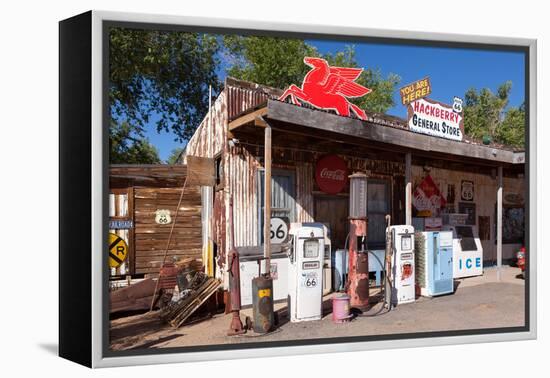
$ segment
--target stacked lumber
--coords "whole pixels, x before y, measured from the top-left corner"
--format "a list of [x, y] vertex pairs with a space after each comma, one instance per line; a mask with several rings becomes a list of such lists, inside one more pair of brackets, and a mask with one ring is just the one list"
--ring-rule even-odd
[[220, 280], [208, 276], [202, 272], [196, 272], [189, 283], [188, 288], [184, 290], [179, 298], [161, 309], [161, 318], [175, 328], [179, 327], [196, 311], [200, 308], [203, 303], [215, 293], [221, 284]]
[[175, 261], [175, 266], [180, 270], [190, 270], [199, 271], [203, 269], [203, 266], [201, 261], [194, 258], [188, 257], [187, 258], [183, 258], [176, 262]]
[[[174, 263], [165, 263], [163, 267], [160, 270], [159, 281], [159, 288], [169, 290], [173, 289], [178, 281], [177, 277], [181, 275], [188, 275], [189, 273], [194, 274], [195, 272], [203, 270], [203, 266], [201, 261], [194, 258], [184, 258]], [[181, 287], [179, 288], [182, 290], [185, 288]]]

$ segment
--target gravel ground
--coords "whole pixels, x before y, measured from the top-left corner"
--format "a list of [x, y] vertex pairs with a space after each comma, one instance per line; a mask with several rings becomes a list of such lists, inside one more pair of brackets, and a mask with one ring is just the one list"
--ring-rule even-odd
[[[416, 302], [398, 306], [388, 313], [378, 304], [364, 314], [345, 324], [335, 324], [331, 321], [330, 306], [330, 297], [325, 297], [325, 313], [322, 320], [298, 323], [290, 323], [285, 315], [285, 307], [281, 304], [276, 305], [276, 310], [280, 311], [280, 324], [274, 332], [264, 335], [258, 335], [250, 332], [245, 335], [233, 337], [225, 336], [232, 316], [222, 314], [184, 326], [175, 330], [159, 321], [157, 312], [122, 318], [111, 321], [111, 345], [113, 350], [121, 350], [147, 348], [158, 348], [271, 341], [311, 339], [332, 337], [374, 335], [435, 331], [459, 330], [524, 326], [524, 281], [516, 277], [520, 269], [508, 267], [504, 269], [502, 282], [497, 282], [495, 269], [486, 269], [482, 277], [469, 278], [455, 281], [457, 288], [454, 294], [431, 298], [420, 297]], [[251, 316], [251, 308], [241, 311], [242, 320], [247, 315]]]

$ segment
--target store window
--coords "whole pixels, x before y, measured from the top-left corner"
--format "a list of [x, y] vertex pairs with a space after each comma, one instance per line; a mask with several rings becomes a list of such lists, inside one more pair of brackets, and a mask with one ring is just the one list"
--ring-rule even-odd
[[369, 249], [385, 249], [385, 231], [386, 225], [385, 216], [390, 213], [390, 188], [388, 180], [369, 179], [368, 182], [367, 195], [368, 201], [367, 205], [368, 227], [368, 245]]
[[222, 159], [221, 155], [218, 155], [215, 159], [215, 173], [216, 187], [218, 187], [222, 185], [223, 181], [223, 168]]
[[[272, 173], [271, 187], [272, 191], [271, 196], [271, 218], [276, 217], [281, 218], [289, 224], [295, 221], [295, 210], [296, 206], [295, 197], [295, 176], [293, 171], [279, 170], [273, 170]], [[264, 170], [258, 171], [258, 220], [259, 228], [258, 230], [260, 245], [263, 245], [264, 206]]]

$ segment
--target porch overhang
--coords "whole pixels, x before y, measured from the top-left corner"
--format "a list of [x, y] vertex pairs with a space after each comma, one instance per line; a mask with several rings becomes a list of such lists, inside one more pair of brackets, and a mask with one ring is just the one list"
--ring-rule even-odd
[[489, 146], [451, 140], [415, 133], [402, 128], [383, 125], [378, 123], [374, 120], [365, 121], [352, 118], [339, 116], [325, 111], [298, 106], [275, 100], [268, 100], [265, 105], [233, 120], [229, 125], [229, 130], [232, 134], [245, 127], [265, 128], [266, 120], [274, 130], [291, 134], [309, 135], [313, 137], [357, 145], [370, 145], [385, 150], [405, 153], [409, 152], [426, 156], [436, 156], [443, 159], [450, 160], [470, 161], [474, 163], [493, 166], [505, 166], [525, 164], [525, 153]]

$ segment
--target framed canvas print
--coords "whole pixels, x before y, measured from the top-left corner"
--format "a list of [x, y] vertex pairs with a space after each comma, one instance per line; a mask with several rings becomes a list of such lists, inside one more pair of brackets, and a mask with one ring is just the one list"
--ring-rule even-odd
[[98, 367], [510, 340], [536, 338], [536, 85], [536, 40], [297, 25], [91, 11], [60, 22], [60, 315], [60, 356], [87, 366]]

